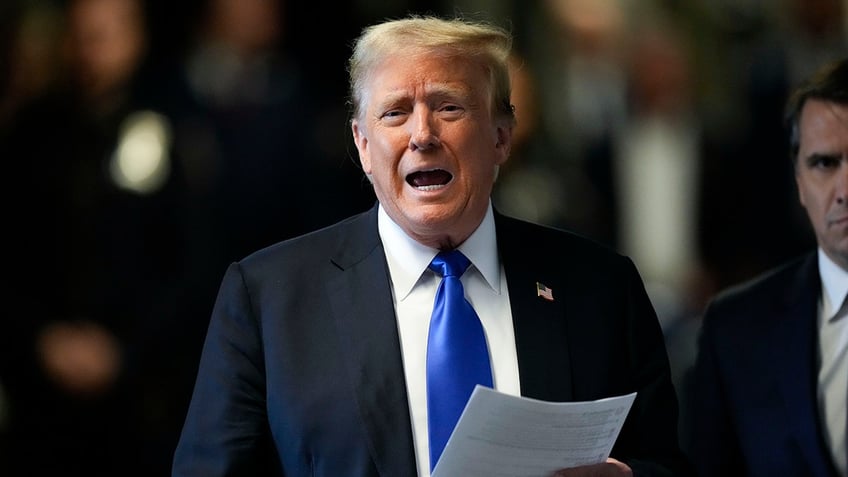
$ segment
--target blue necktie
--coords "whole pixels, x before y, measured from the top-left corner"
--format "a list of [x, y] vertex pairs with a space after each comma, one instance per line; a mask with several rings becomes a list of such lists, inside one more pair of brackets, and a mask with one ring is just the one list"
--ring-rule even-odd
[[493, 382], [486, 339], [480, 320], [469, 302], [465, 298], [460, 278], [471, 262], [458, 250], [438, 253], [428, 268], [443, 277], [437, 291], [430, 325], [427, 349], [427, 393], [430, 452], [430, 469], [434, 468], [476, 384], [492, 387]]

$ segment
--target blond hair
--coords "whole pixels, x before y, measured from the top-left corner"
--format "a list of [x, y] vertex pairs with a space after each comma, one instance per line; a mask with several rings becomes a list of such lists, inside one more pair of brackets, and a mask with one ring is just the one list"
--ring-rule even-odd
[[351, 114], [355, 118], [359, 117], [363, 107], [365, 84], [371, 71], [388, 56], [425, 51], [460, 59], [479, 61], [488, 72], [492, 94], [492, 104], [495, 114], [504, 116], [514, 123], [514, 109], [510, 102], [511, 87], [508, 61], [512, 44], [512, 35], [504, 29], [484, 22], [474, 22], [458, 18], [446, 19], [430, 16], [412, 16], [402, 19], [392, 20], [366, 27], [354, 43], [353, 51], [348, 64]]

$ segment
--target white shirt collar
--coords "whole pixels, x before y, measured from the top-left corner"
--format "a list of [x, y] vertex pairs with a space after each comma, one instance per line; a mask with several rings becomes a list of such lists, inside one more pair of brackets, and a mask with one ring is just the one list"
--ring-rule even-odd
[[848, 272], [833, 262], [821, 248], [818, 248], [818, 261], [819, 271], [822, 283], [822, 296], [825, 315], [828, 319], [832, 319], [842, 305], [842, 303], [848, 292]]
[[[384, 247], [394, 289], [397, 294], [396, 298], [401, 301], [409, 294], [439, 250], [421, 244], [410, 237], [392, 220], [380, 204], [378, 210], [378, 231]], [[490, 202], [486, 213], [481, 223], [468, 239], [458, 247], [480, 273], [491, 288], [497, 292], [500, 290], [500, 266], [497, 253], [497, 244], [492, 206]]]

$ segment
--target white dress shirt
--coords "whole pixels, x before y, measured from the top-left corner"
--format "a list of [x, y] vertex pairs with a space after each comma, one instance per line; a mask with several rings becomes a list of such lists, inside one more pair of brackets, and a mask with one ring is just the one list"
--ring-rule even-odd
[[848, 288], [848, 272], [837, 265], [819, 248], [818, 261], [822, 285], [822, 295], [820, 301], [818, 322], [819, 338], [818, 407], [825, 434], [825, 439], [840, 475], [848, 476], [848, 459], [846, 443], [846, 437], [848, 418], [846, 414], [846, 399], [848, 399], [848, 304], [845, 299]]
[[[429, 442], [427, 428], [426, 371], [426, 351], [430, 318], [440, 277], [428, 269], [428, 265], [439, 251], [414, 241], [396, 224], [380, 205], [378, 216], [378, 229], [386, 254], [393, 292], [393, 298], [398, 324], [419, 476], [429, 477]], [[492, 366], [494, 388], [512, 395], [520, 395], [517, 356], [511, 311], [505, 275], [498, 256], [493, 212], [491, 204], [481, 224], [467, 240], [458, 248], [472, 263], [461, 278], [467, 298], [481, 319], [487, 339]]]

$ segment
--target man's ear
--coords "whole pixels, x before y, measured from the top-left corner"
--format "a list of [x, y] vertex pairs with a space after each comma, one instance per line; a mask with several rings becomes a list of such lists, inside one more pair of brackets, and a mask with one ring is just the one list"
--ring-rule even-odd
[[370, 158], [368, 152], [368, 138], [356, 119], [351, 120], [351, 129], [355, 145], [358, 151], [359, 158], [363, 171], [367, 174], [371, 175], [371, 169]]
[[795, 177], [796, 187], [798, 195], [800, 205], [804, 208], [806, 208], [806, 203], [804, 185], [802, 182], [796, 169]]
[[499, 159], [498, 164], [503, 164], [508, 158], [511, 150], [513, 127], [508, 125], [501, 125], [496, 128], [496, 142], [495, 146], [499, 153]]

